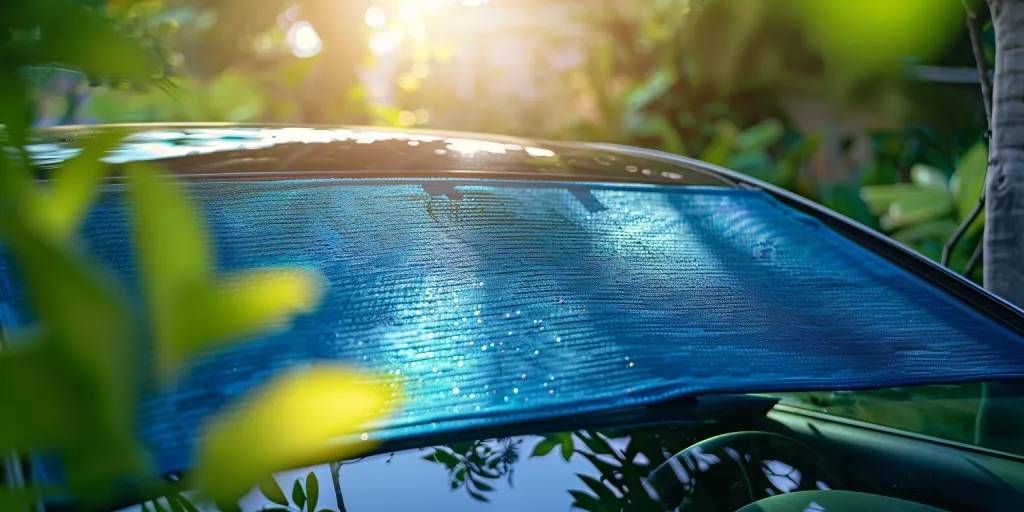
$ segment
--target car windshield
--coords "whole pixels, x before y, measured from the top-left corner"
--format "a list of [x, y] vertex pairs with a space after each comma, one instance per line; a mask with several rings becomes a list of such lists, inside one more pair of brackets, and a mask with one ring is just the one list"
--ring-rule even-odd
[[[1024, 373], [1024, 352], [1014, 311], [869, 232], [782, 193], [687, 160], [609, 146], [581, 146], [342, 131], [296, 147], [283, 134], [247, 130], [238, 143], [223, 133], [177, 131], [191, 150], [166, 149], [169, 134], [140, 135], [110, 158], [131, 173], [133, 163], [156, 159], [182, 177], [179, 187], [196, 205], [210, 231], [211, 268], [226, 275], [286, 277], [298, 269], [316, 272], [323, 291], [318, 304], [253, 341], [185, 357], [174, 386], [146, 389], [137, 408], [138, 430], [171, 493], [145, 510], [192, 510], [189, 473], [196, 461], [200, 431], [229, 404], [277, 379], [338, 362], [361, 370], [363, 383], [379, 391], [389, 412], [370, 425], [331, 442], [359, 447], [357, 455], [280, 474], [240, 502], [245, 511], [277, 506], [294, 509], [404, 509], [408, 499], [367, 483], [403, 481], [446, 511], [476, 507], [571, 506], [585, 510], [730, 510], [797, 490], [844, 490], [921, 501], [921, 484], [899, 472], [864, 476], [882, 465], [931, 463], [922, 453], [964, 453], [994, 476], [974, 484], [994, 487], [1024, 451], [1005, 425], [1018, 416], [1021, 393], [1011, 379]], [[139, 256], [130, 242], [137, 190], [116, 179], [104, 183], [81, 231], [83, 250], [125, 283], [128, 297], [144, 297]], [[22, 278], [0, 256], [4, 327], [28, 326], [33, 318]], [[375, 168], [327, 165], [339, 152], [391, 151], [392, 163]], [[334, 400], [308, 409], [288, 409], [298, 422], [334, 417], [347, 409]], [[41, 455], [30, 470], [41, 481], [61, 481], [60, 462]], [[35, 150], [43, 175], [60, 167], [63, 149], [57, 144]], [[956, 508], [958, 498], [930, 488], [927, 503]], [[423, 152], [448, 159], [417, 167], [396, 167]], [[958, 476], [964, 469], [942, 462], [936, 472]], [[205, 308], [212, 298], [190, 292], [188, 299]], [[249, 319], [264, 306], [254, 301], [242, 308]], [[326, 451], [307, 454], [310, 463], [326, 462]], [[875, 459], [849, 459], [852, 448]], [[239, 173], [249, 159], [263, 163]]]

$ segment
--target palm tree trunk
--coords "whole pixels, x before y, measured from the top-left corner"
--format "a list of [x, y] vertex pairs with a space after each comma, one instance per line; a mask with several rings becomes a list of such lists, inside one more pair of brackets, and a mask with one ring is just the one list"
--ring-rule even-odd
[[[984, 239], [984, 287], [1019, 307], [1024, 307], [1024, 0], [987, 0], [991, 11], [996, 41], [989, 162], [985, 187], [986, 202]], [[986, 382], [977, 425], [976, 441], [983, 446], [1024, 453], [1024, 423], [1019, 415], [1024, 408], [1024, 384], [1017, 382]]]

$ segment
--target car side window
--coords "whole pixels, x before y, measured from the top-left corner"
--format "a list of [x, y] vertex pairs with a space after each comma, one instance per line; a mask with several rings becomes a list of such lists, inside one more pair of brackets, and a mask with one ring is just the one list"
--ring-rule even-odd
[[805, 392], [783, 394], [782, 403], [793, 406], [931, 437], [1024, 455], [1024, 421], [1024, 381], [1010, 381], [999, 383], [975, 383], [905, 387], [857, 391]]

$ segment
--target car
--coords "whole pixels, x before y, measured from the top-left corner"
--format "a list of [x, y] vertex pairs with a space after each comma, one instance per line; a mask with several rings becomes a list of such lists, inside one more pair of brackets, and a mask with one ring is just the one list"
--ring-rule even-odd
[[[239, 502], [240, 510], [550, 510], [631, 511], [1018, 510], [1024, 496], [1024, 451], [1014, 451], [1015, 438], [989, 447], [973, 441], [982, 385], [1005, 386], [1012, 401], [1024, 375], [1024, 317], [1019, 309], [894, 241], [799, 196], [720, 167], [662, 152], [610, 144], [543, 141], [489, 135], [358, 127], [210, 124], [58, 127], [42, 131], [30, 151], [43, 178], [76, 153], [74, 148], [108, 129], [131, 133], [105, 160], [114, 164], [151, 160], [176, 177], [197, 202], [214, 236], [218, 268], [301, 267], [317, 269], [329, 283], [322, 305], [283, 332], [196, 358], [172, 392], [149, 392], [138, 405], [141, 437], [169, 482], [178, 482], [191, 467], [197, 432], [204, 419], [280, 372], [320, 361], [342, 361], [401, 384], [405, 397], [395, 414], [360, 435], [376, 443], [359, 459], [332, 461], [326, 447], [316, 464], [275, 475], [277, 487], [254, 489]], [[89, 252], [128, 282], [135, 281], [122, 185], [113, 177], [82, 228]], [[14, 273], [0, 255], [0, 320], [13, 327], [23, 309]], [[186, 492], [165, 497], [128, 493], [116, 507], [187, 510], [204, 506]], [[57, 477], [59, 464], [36, 457], [26, 472], [41, 483]]]

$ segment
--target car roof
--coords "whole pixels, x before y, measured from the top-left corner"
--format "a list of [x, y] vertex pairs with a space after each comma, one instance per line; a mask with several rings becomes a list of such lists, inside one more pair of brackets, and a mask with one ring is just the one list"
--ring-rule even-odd
[[126, 133], [125, 140], [105, 159], [113, 163], [136, 161], [156, 161], [175, 174], [206, 179], [251, 177], [413, 177], [446, 176], [629, 182], [711, 186], [733, 186], [734, 182], [725, 176], [705, 169], [680, 167], [655, 158], [595, 144], [536, 140], [504, 136], [424, 130], [402, 130], [382, 128], [273, 125], [195, 124], [137, 124], [129, 125], [72, 126], [39, 130], [36, 143], [28, 147], [41, 170], [51, 169], [77, 153], [77, 148], [102, 133], [118, 130]]

